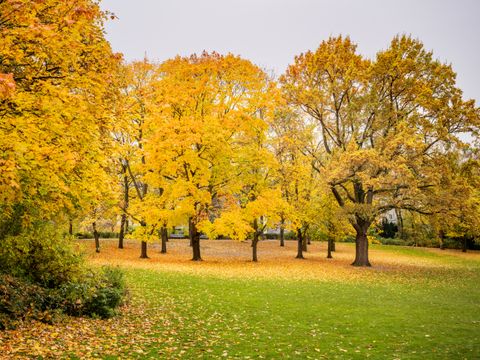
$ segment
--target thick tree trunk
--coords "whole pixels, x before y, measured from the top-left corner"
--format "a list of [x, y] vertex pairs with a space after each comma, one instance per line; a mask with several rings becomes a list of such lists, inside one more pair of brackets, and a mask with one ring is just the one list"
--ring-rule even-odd
[[368, 256], [368, 244], [367, 231], [370, 225], [370, 223], [362, 220], [360, 221], [357, 220], [356, 229], [356, 254], [355, 261], [351, 264], [354, 266], [371, 266]]
[[72, 219], [69, 219], [69, 235], [72, 236], [73, 234], [73, 223]]
[[297, 229], [297, 238], [298, 236], [297, 243], [297, 254], [296, 258], [299, 259], [304, 259], [303, 252], [303, 248], [304, 240], [303, 238], [301, 229]]
[[283, 247], [285, 246], [284, 237], [284, 230], [283, 223], [280, 227], [280, 246]]
[[193, 254], [192, 261], [202, 261], [200, 247], [200, 234], [197, 229], [193, 219], [190, 218], [189, 221], [190, 237], [192, 250]]
[[462, 243], [462, 252], [467, 252], [467, 237], [465, 236], [463, 236]]
[[145, 259], [149, 258], [148, 257], [147, 252], [147, 243], [146, 241], [142, 241], [141, 244], [141, 253], [140, 258]]
[[122, 214], [121, 219], [119, 235], [119, 239], [118, 246], [119, 249], [123, 249], [124, 247], [125, 225], [126, 227], [126, 214]]
[[327, 258], [333, 258], [331, 253], [332, 251], [333, 243], [333, 239], [329, 237], [328, 239], [327, 248]]
[[167, 229], [165, 226], [161, 228], [161, 253], [163, 254], [167, 253], [167, 246], [168, 234]]
[[92, 222], [93, 232], [95, 243], [96, 252], [99, 253], [100, 251], [99, 233], [98, 233], [96, 225], [96, 222]]

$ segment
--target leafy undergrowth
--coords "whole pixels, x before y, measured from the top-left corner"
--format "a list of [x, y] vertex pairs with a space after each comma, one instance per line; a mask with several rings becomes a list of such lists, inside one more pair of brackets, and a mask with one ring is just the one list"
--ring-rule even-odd
[[115, 249], [115, 241], [104, 241], [101, 254], [93, 254], [91, 242], [86, 242], [91, 262], [98, 264], [118, 264], [125, 269], [131, 298], [118, 317], [107, 320], [65, 317], [53, 325], [29, 321], [17, 329], [0, 333], [0, 354], [5, 358], [185, 358], [313, 358], [402, 358], [434, 359], [478, 358], [480, 354], [480, 292], [478, 285], [480, 278], [480, 254], [436, 250], [373, 246], [371, 260], [374, 265], [371, 269], [360, 269], [349, 266], [355, 249], [349, 244], [338, 244], [333, 260], [326, 260], [324, 244], [313, 244], [307, 254], [308, 260], [295, 260], [295, 242], [287, 242], [286, 248], [279, 248], [277, 242], [268, 241], [260, 243], [259, 264], [249, 263], [250, 248], [248, 243], [203, 241], [203, 263], [189, 262], [190, 249], [184, 240], [169, 241], [169, 255], [160, 255], [157, 247], [151, 247], [148, 260], [139, 259], [139, 245], [128, 242], [126, 250]]

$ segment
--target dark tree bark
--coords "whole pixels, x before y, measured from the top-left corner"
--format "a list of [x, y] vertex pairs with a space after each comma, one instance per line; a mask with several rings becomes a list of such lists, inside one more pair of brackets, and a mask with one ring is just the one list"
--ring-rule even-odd
[[257, 246], [259, 241], [260, 231], [259, 233], [258, 223], [257, 219], [255, 219], [253, 224], [254, 232], [251, 246], [252, 248], [252, 261], [254, 262], [258, 262], [257, 251]]
[[254, 236], [252, 240], [252, 261], [254, 262], [258, 262], [257, 250], [257, 246], [259, 241], [259, 235], [257, 231], [255, 231]]
[[351, 264], [354, 266], [367, 266], [367, 267], [371, 266], [368, 256], [368, 244], [367, 231], [371, 223], [365, 220], [358, 218], [355, 224], [356, 236], [356, 254], [354, 262]]
[[333, 240], [330, 236], [328, 239], [327, 248], [327, 258], [333, 258], [331, 253], [332, 251], [333, 244]]
[[200, 234], [197, 229], [195, 223], [192, 218], [189, 219], [190, 237], [191, 245], [193, 254], [192, 261], [202, 261], [200, 247]]
[[335, 252], [336, 245], [336, 241], [333, 239], [332, 238], [331, 247], [331, 252]]
[[305, 232], [302, 237], [302, 248], [303, 252], [307, 252], [308, 250], [308, 249], [307, 245], [308, 241], [305, 235]]
[[95, 243], [96, 252], [99, 253], [100, 251], [99, 233], [98, 233], [96, 225], [96, 222], [92, 222], [93, 232]]
[[72, 219], [69, 219], [69, 235], [71, 235], [72, 237], [73, 233], [73, 223]]
[[462, 252], [467, 252], [467, 237], [465, 236], [463, 236], [462, 243]]
[[167, 244], [168, 234], [167, 229], [165, 226], [161, 228], [161, 253], [163, 254], [167, 253]]
[[189, 246], [193, 246], [193, 228], [194, 226], [193, 221], [191, 217], [190, 216], [188, 220], [189, 230]]
[[142, 241], [141, 244], [141, 253], [140, 258], [144, 259], [148, 259], [147, 250], [147, 243], [146, 241]]
[[284, 227], [283, 220], [280, 226], [280, 246], [283, 247], [285, 246], [284, 237]]
[[126, 224], [126, 214], [122, 214], [121, 219], [119, 235], [119, 239], [118, 246], [119, 249], [123, 249], [124, 247], [125, 226]]
[[304, 259], [303, 252], [303, 246], [304, 240], [302, 234], [303, 236], [301, 229], [297, 229], [297, 254], [296, 258], [299, 259]]

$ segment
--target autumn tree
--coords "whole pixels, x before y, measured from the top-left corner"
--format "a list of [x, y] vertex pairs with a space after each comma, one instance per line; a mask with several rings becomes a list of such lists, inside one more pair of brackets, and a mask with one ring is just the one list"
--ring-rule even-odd
[[175, 194], [178, 199], [176, 206], [188, 215], [191, 234], [193, 256], [191, 260], [201, 260], [200, 245], [200, 234], [202, 223], [207, 223], [217, 216], [220, 208], [238, 184], [238, 170], [237, 154], [241, 154], [242, 142], [246, 136], [264, 123], [260, 117], [261, 113], [268, 105], [270, 84], [265, 73], [248, 61], [235, 56], [204, 53], [187, 57], [177, 57], [161, 64], [159, 70], [160, 80], [157, 86], [158, 114], [148, 123], [148, 171], [157, 176], [157, 182], [166, 181], [173, 185], [169, 187]]
[[356, 51], [356, 46], [348, 38], [338, 37], [322, 42], [316, 51], [298, 55], [281, 80], [285, 94], [291, 105], [300, 108], [305, 115], [305, 121], [312, 121], [312, 130], [318, 145], [304, 149], [312, 157], [314, 169], [327, 178], [331, 191], [339, 205], [343, 208], [356, 232], [356, 255], [353, 266], [369, 266], [367, 232], [374, 220], [381, 214], [392, 209], [406, 209], [426, 214], [440, 211], [442, 203], [439, 190], [447, 183], [443, 170], [448, 168], [448, 154], [468, 145], [462, 139], [460, 135], [466, 133], [475, 134], [478, 130], [479, 112], [472, 101], [463, 101], [461, 90], [455, 85], [455, 74], [450, 67], [434, 59], [432, 53], [425, 50], [421, 42], [405, 35], [393, 38], [389, 48], [378, 53], [375, 61], [364, 60]]
[[97, 175], [108, 167], [108, 153], [106, 140], [109, 132], [108, 109], [105, 102], [111, 80], [111, 70], [118, 61], [118, 56], [114, 55], [103, 35], [103, 22], [106, 16], [95, 2], [88, 0], [79, 0], [73, 5], [68, 1], [18, 1], [0, 1], [0, 133], [2, 198], [0, 202], [2, 218], [21, 217], [24, 224], [28, 224], [34, 219], [50, 219], [66, 213], [98, 184]]

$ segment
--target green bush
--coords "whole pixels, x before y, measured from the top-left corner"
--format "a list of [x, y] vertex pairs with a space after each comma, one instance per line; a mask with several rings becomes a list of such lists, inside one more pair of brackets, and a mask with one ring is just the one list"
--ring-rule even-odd
[[0, 271], [19, 277], [26, 278], [39, 285], [52, 288], [57, 287], [66, 282], [73, 281], [83, 273], [84, 269], [82, 256], [75, 248], [71, 240], [60, 235], [51, 224], [42, 224], [32, 228], [28, 231], [16, 236], [8, 236], [2, 240], [0, 248]]
[[71, 240], [63, 237], [57, 233], [51, 224], [41, 224], [30, 229], [17, 236], [8, 236], [1, 241], [0, 252], [0, 328], [14, 327], [16, 322], [30, 318], [50, 322], [60, 313], [77, 316], [91, 316], [103, 318], [107, 318], [115, 315], [115, 308], [119, 306], [125, 294], [125, 285], [122, 272], [118, 269], [114, 269], [106, 267], [95, 271], [87, 268], [84, 259], [75, 247]]

